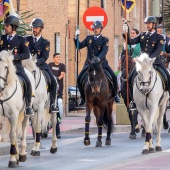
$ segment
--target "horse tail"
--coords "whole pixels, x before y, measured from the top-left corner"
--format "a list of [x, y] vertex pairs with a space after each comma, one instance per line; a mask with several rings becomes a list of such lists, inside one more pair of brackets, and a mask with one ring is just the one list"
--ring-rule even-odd
[[103, 118], [103, 122], [104, 128], [109, 128], [110, 130], [111, 132], [112, 130], [113, 125], [112, 114], [110, 115], [108, 115], [107, 110], [106, 108], [104, 114]]

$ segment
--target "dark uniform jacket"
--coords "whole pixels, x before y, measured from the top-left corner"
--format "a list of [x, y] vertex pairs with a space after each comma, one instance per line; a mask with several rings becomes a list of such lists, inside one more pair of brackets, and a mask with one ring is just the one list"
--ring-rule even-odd
[[155, 31], [154, 33], [150, 35], [146, 32], [144, 32], [140, 34], [136, 37], [132, 39], [130, 39], [130, 43], [128, 43], [132, 45], [135, 44], [140, 43], [141, 48], [141, 52], [145, 52], [145, 53], [149, 54], [149, 56], [150, 58], [159, 57], [163, 47], [164, 41], [164, 40], [163, 36], [159, 34]]
[[169, 55], [170, 51], [170, 39], [168, 38], [167, 37], [165, 45], [165, 49], [166, 53], [168, 53]]
[[13, 62], [17, 70], [17, 72], [21, 72], [24, 71], [24, 68], [23, 68], [21, 60], [24, 60], [29, 58], [30, 56], [28, 47], [26, 45], [25, 39], [22, 37], [16, 34], [15, 35], [12, 40], [11, 40], [9, 44], [7, 40], [7, 35], [3, 35], [1, 36], [0, 45], [0, 51], [4, 50], [9, 51], [13, 49], [14, 60]]
[[[108, 38], [104, 37], [101, 35], [96, 39], [98, 40], [94, 40], [94, 35], [90, 35], [88, 36], [81, 42], [79, 42], [79, 49], [81, 49], [87, 46], [87, 56], [85, 64], [86, 65], [88, 64], [87, 60], [91, 60], [94, 56], [96, 56], [102, 60], [103, 61], [102, 66], [105, 67], [109, 64], [108, 63], [106, 59], [106, 55], [108, 51], [108, 42], [109, 42]], [[77, 47], [77, 39], [75, 39], [75, 44]]]
[[33, 38], [32, 36], [28, 36], [24, 38], [26, 38], [26, 43], [28, 43], [29, 48], [31, 55], [33, 55], [37, 54], [37, 63], [40, 68], [45, 69], [50, 69], [46, 62], [46, 61], [49, 57], [50, 46], [50, 42], [42, 37], [41, 35], [40, 39], [35, 43], [33, 42]]

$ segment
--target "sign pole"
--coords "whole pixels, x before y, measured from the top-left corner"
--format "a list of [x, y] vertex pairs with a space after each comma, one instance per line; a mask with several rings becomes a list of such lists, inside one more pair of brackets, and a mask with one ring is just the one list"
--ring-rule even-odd
[[[78, 68], [79, 54], [79, 35], [77, 35], [77, 43], [76, 47], [77, 45], [76, 52], [76, 64], [77, 68], [76, 77], [76, 81], [77, 81], [78, 73]], [[79, 29], [79, 8], [80, 4], [79, 0], [78, 0], [77, 5], [78, 10], [77, 13], [77, 24], [76, 29]], [[78, 107], [77, 96], [77, 83], [76, 84], [76, 107]]]
[[[126, 43], [125, 41], [126, 46], [125, 44], [126, 50], [126, 79], [127, 81], [126, 86], [126, 90], [127, 96], [126, 94], [127, 98], [127, 107], [129, 107], [129, 89], [128, 74], [128, 55], [127, 42], [128, 34], [129, 33], [125, 32], [125, 39]], [[124, 2], [125, 9], [124, 14], [125, 22], [126, 20], [126, 0]]]

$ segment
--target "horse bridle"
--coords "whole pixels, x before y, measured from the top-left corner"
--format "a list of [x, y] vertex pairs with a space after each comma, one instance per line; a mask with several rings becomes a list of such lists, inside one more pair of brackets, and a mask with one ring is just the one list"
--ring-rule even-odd
[[6, 68], [7, 70], [5, 78], [1, 76], [0, 75], [0, 79], [2, 79], [5, 83], [5, 88], [7, 85], [7, 80], [9, 72], [9, 70], [7, 66]]

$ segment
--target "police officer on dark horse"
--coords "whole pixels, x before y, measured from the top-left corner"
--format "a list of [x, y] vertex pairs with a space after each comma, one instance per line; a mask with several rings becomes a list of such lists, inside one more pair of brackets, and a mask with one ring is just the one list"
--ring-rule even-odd
[[56, 103], [55, 105], [56, 93], [56, 88], [57, 86], [56, 81], [53, 74], [50, 69], [51, 68], [47, 65], [46, 61], [49, 57], [50, 46], [50, 42], [42, 37], [42, 31], [44, 27], [44, 23], [41, 18], [36, 18], [32, 20], [31, 26], [33, 34], [32, 36], [27, 36], [26, 39], [27, 42], [29, 47], [30, 53], [33, 55], [37, 54], [37, 60], [36, 65], [41, 69], [46, 71], [50, 77], [51, 81], [51, 86], [50, 93], [51, 91], [50, 98], [50, 114], [55, 113], [57, 112]]
[[[118, 95], [117, 94], [117, 78], [110, 66], [109, 67], [108, 62], [106, 59], [106, 55], [108, 51], [108, 44], [109, 40], [101, 34], [103, 27], [103, 25], [101, 21], [95, 21], [92, 25], [92, 30], [93, 28], [94, 35], [90, 35], [85, 38], [82, 42], [78, 42], [79, 44], [79, 49], [81, 49], [85, 47], [87, 47], [87, 55], [86, 62], [85, 62], [83, 70], [80, 73], [77, 79], [77, 83], [81, 96], [82, 100], [85, 101], [85, 97], [84, 92], [81, 85], [81, 77], [84, 75], [88, 68], [88, 63], [87, 61], [92, 59], [95, 55], [96, 56], [102, 61], [102, 67], [107, 70], [110, 74], [111, 75], [114, 86], [113, 88], [114, 88], [112, 96], [113, 96], [116, 103], [120, 103], [120, 99]], [[76, 30], [75, 35], [74, 42], [75, 40], [75, 45], [77, 45], [77, 35], [79, 35], [79, 30]]]
[[[141, 52], [148, 53], [150, 58], [154, 58], [156, 57], [154, 64], [153, 62], [154, 67], [159, 67], [163, 70], [167, 77], [167, 89], [169, 92], [170, 95], [170, 77], [169, 73], [165, 67], [161, 59], [160, 58], [160, 54], [162, 50], [164, 42], [164, 40], [163, 36], [159, 34], [155, 31], [157, 22], [157, 19], [153, 16], [149, 16], [144, 20], [147, 30], [148, 31], [139, 34], [138, 36], [132, 39], [128, 38], [128, 44], [132, 44], [131, 45], [135, 44], [140, 43], [141, 48]], [[131, 73], [129, 77], [130, 91], [132, 100], [130, 104], [130, 110], [136, 110], [136, 105], [133, 100], [133, 83], [134, 77], [138, 74], [136, 71], [136, 69], [134, 69]], [[124, 30], [128, 30], [128, 26], [127, 23], [124, 23], [123, 27]]]
[[29, 52], [29, 50], [27, 46], [24, 38], [16, 34], [16, 31], [19, 26], [19, 20], [16, 16], [10, 15], [8, 15], [5, 20], [4, 23], [4, 27], [5, 33], [6, 34], [1, 36], [0, 45], [0, 51], [4, 50], [8, 51], [13, 50], [14, 59], [13, 64], [15, 65], [16, 69], [16, 74], [23, 78], [25, 82], [27, 87], [25, 91], [26, 110], [25, 112], [26, 116], [29, 116], [34, 114], [33, 110], [31, 106], [32, 88], [30, 81], [27, 75], [24, 70], [24, 68], [22, 65], [22, 60], [28, 59], [30, 57]]

